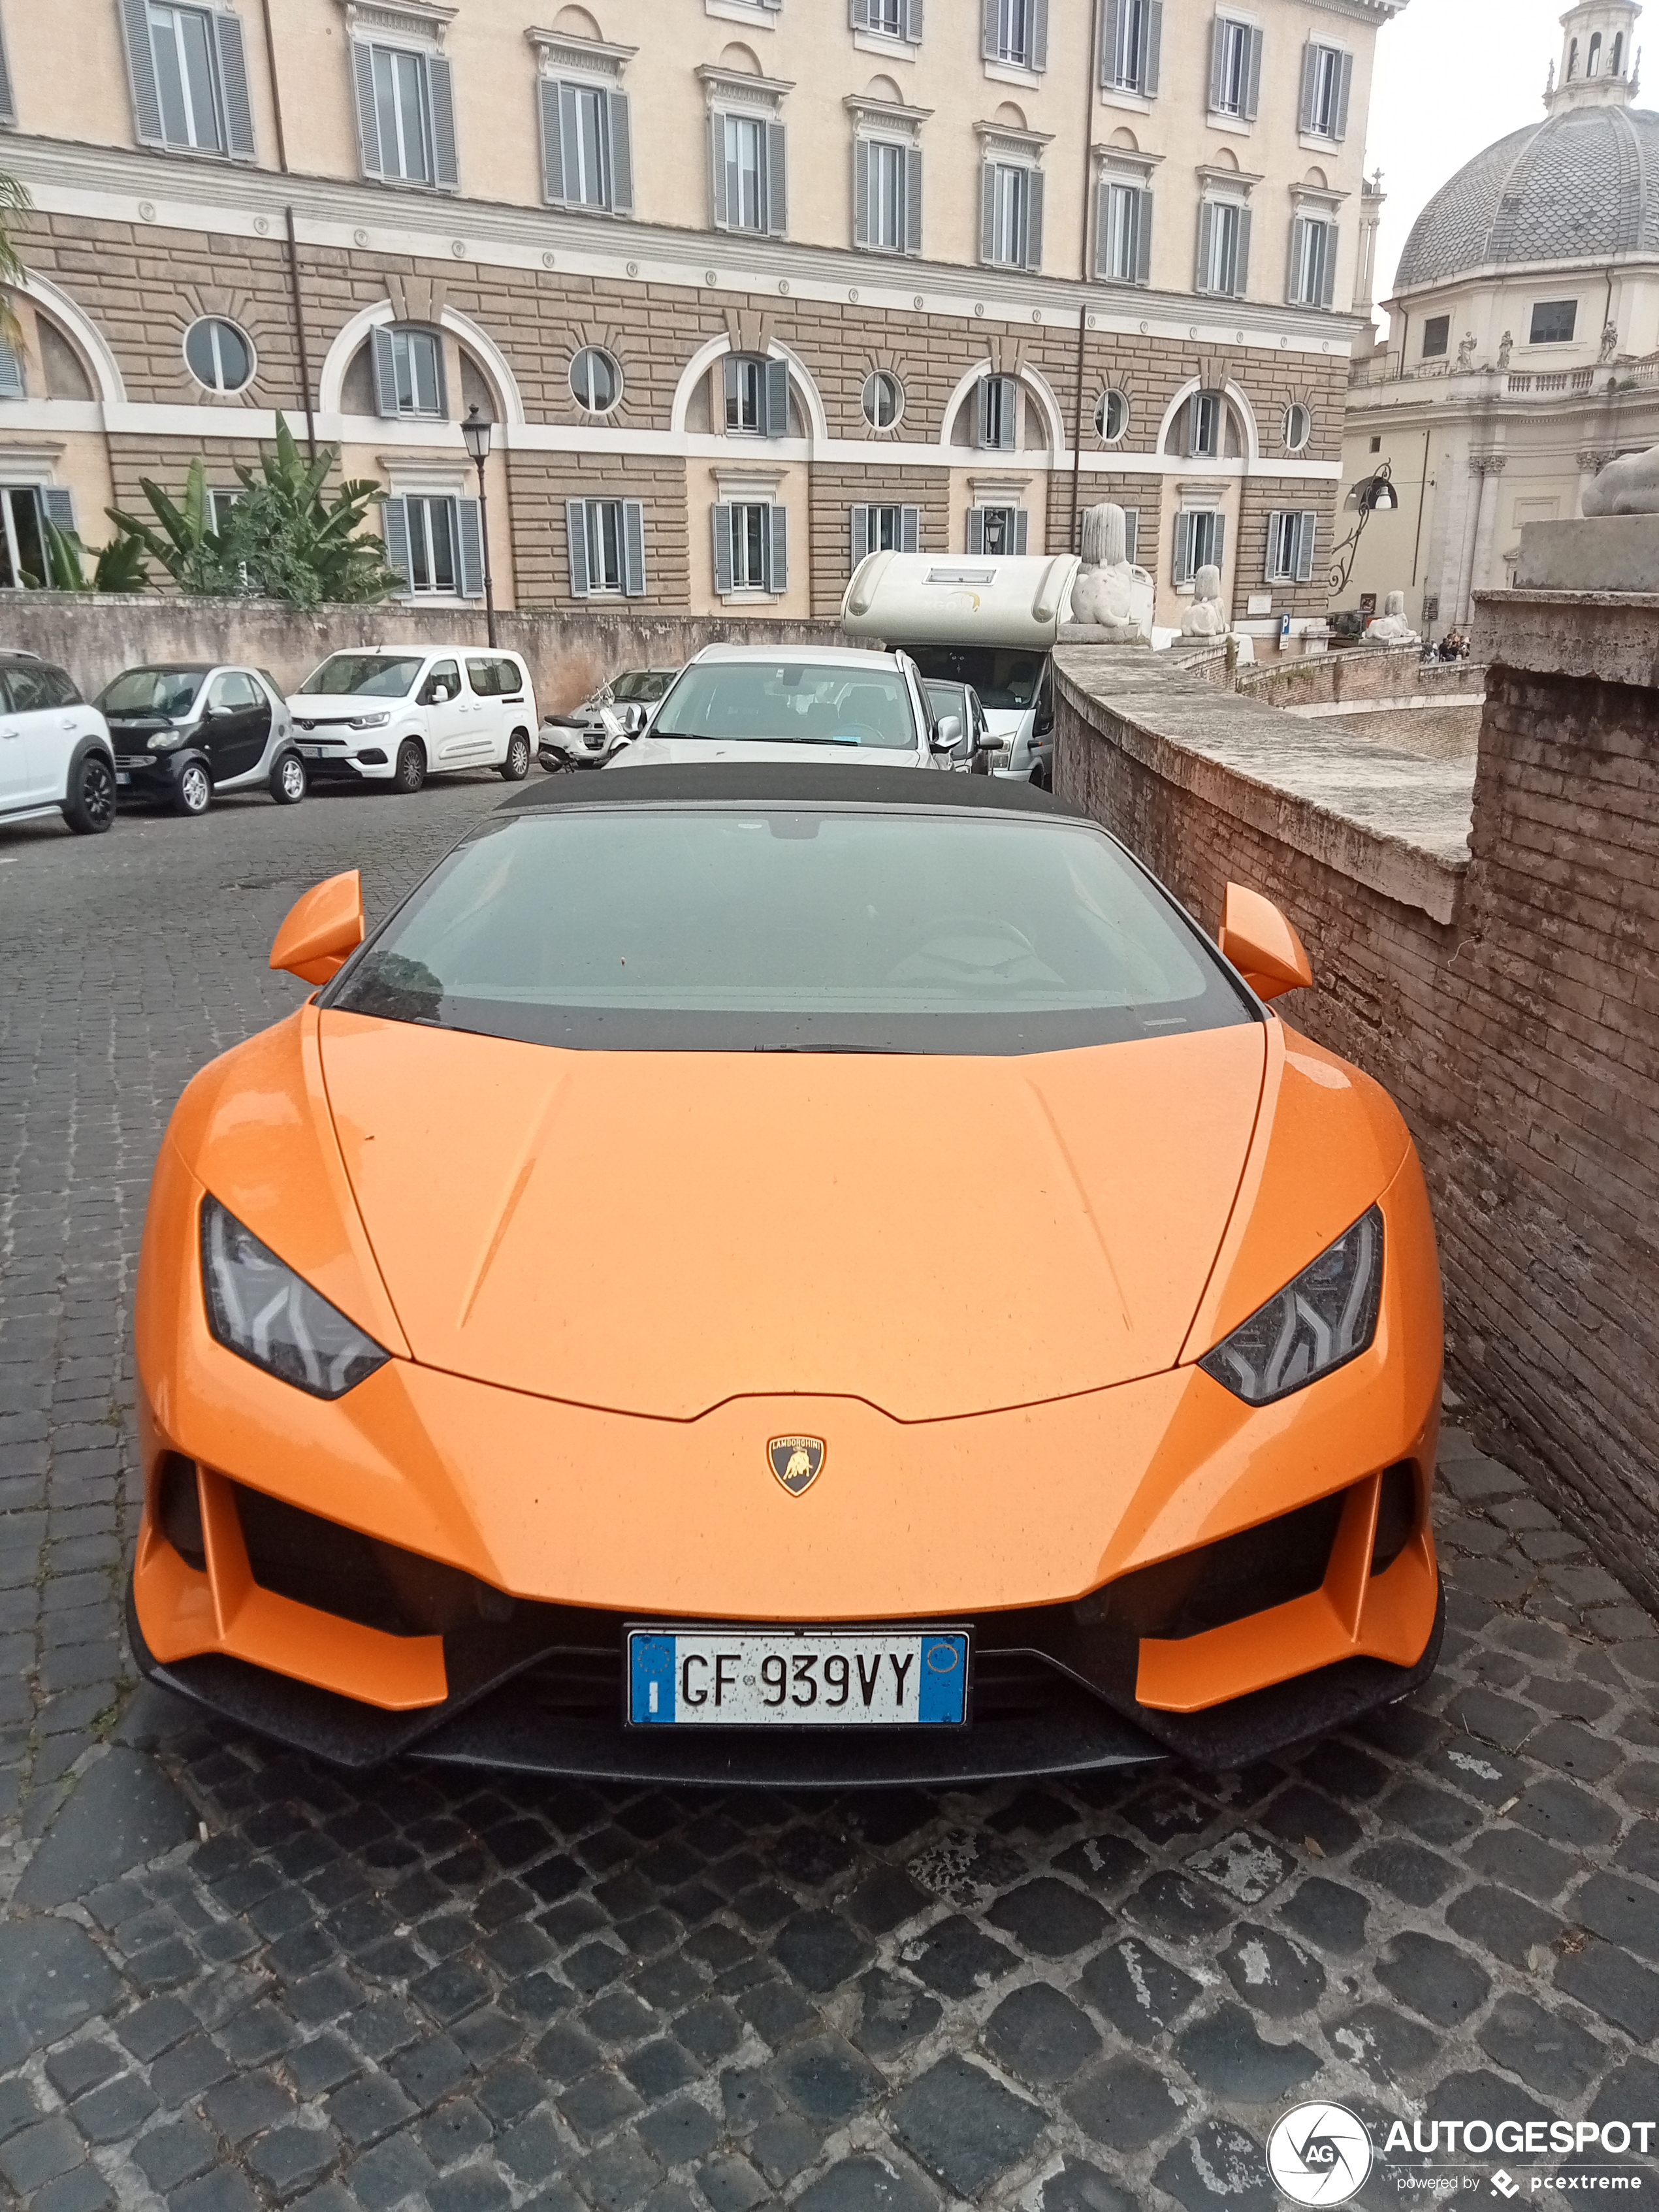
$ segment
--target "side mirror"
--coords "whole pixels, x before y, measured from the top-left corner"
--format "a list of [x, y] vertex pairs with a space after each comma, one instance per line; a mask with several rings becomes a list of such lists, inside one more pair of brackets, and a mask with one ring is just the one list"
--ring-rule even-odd
[[1259, 997], [1267, 1001], [1293, 989], [1311, 987], [1313, 979], [1306, 952], [1295, 929], [1276, 905], [1261, 895], [1230, 882], [1226, 889], [1223, 923], [1218, 939], [1219, 948]]
[[647, 709], [641, 704], [631, 704], [624, 708], [623, 721], [626, 732], [631, 736], [638, 735], [643, 731], [647, 717]]
[[974, 750], [977, 753], [989, 753], [1002, 750], [1006, 741], [987, 729], [980, 733], [975, 741]]
[[930, 742], [931, 751], [937, 756], [952, 753], [963, 738], [963, 726], [960, 716], [950, 714], [943, 717], [935, 725]]
[[354, 869], [325, 880], [302, 895], [291, 908], [275, 938], [269, 963], [272, 970], [290, 973], [312, 984], [325, 983], [341, 969], [349, 955], [362, 943], [365, 933], [360, 872]]

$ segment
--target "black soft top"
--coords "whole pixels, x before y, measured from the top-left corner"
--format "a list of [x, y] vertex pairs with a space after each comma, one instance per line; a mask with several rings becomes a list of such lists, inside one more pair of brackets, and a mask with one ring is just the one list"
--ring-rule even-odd
[[730, 761], [562, 773], [506, 799], [497, 811], [515, 812], [567, 805], [653, 805], [675, 802], [746, 805], [913, 806], [935, 811], [993, 811], [1087, 818], [1083, 811], [1019, 781], [926, 769]]

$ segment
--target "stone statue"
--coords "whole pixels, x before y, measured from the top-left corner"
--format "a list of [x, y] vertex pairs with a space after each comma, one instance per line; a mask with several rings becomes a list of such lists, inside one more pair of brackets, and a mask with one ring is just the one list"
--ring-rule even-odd
[[1643, 453], [1610, 459], [1583, 492], [1582, 507], [1585, 517], [1659, 514], [1659, 447]]
[[1219, 568], [1211, 564], [1199, 568], [1194, 580], [1194, 598], [1183, 614], [1182, 630], [1182, 638], [1218, 638], [1225, 635], [1230, 625], [1221, 601], [1222, 580]]
[[1420, 641], [1419, 634], [1410, 628], [1405, 615], [1406, 599], [1404, 592], [1394, 591], [1386, 596], [1384, 614], [1372, 622], [1365, 635], [1368, 642], [1382, 646], [1400, 647], [1416, 645]]
[[1150, 643], [1154, 586], [1150, 575], [1127, 561], [1127, 516], [1121, 506], [1103, 502], [1088, 508], [1083, 515], [1082, 566], [1073, 587], [1071, 620], [1062, 626], [1062, 635], [1075, 641], [1118, 644]]
[[1473, 334], [1468, 334], [1460, 342], [1455, 365], [1455, 374], [1473, 374], [1474, 367], [1474, 356], [1476, 342]]
[[1504, 333], [1498, 349], [1497, 362], [1498, 370], [1501, 373], [1507, 373], [1510, 369], [1514, 342], [1512, 333], [1507, 331]]
[[1598, 356], [1598, 365], [1609, 364], [1613, 359], [1618, 349], [1620, 335], [1617, 325], [1610, 320], [1604, 325]]

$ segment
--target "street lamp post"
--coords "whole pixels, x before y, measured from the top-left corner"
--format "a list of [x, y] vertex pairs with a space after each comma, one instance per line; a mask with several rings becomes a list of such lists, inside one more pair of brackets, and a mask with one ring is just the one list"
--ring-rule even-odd
[[492, 574], [485, 476], [486, 465], [492, 442], [494, 424], [490, 417], [481, 416], [477, 404], [472, 404], [462, 428], [465, 447], [476, 466], [477, 473], [488, 643], [494, 649], [497, 644], [496, 624]]

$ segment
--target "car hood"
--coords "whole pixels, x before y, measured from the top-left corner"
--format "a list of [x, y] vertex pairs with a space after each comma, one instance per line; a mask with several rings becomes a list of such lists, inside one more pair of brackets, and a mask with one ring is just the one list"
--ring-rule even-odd
[[374, 695], [329, 695], [307, 696], [290, 695], [285, 702], [293, 719], [319, 722], [346, 720], [374, 713], [396, 714], [411, 703], [407, 695], [398, 699]]
[[1262, 1025], [1054, 1054], [987, 1057], [573, 1052], [330, 1012], [319, 1018], [322, 1068], [341, 1156], [378, 1268], [414, 1358], [423, 1364], [544, 1397], [683, 1421], [741, 1395], [848, 1395], [911, 1422], [1035, 1404], [1168, 1370], [1180, 1357], [1231, 1215], [1261, 1097], [1265, 1051]]
[[849, 745], [666, 738], [647, 733], [624, 747], [607, 766], [612, 768], [701, 764], [711, 762], [793, 763], [804, 765], [863, 765], [890, 768], [920, 765], [916, 753], [894, 749]]

